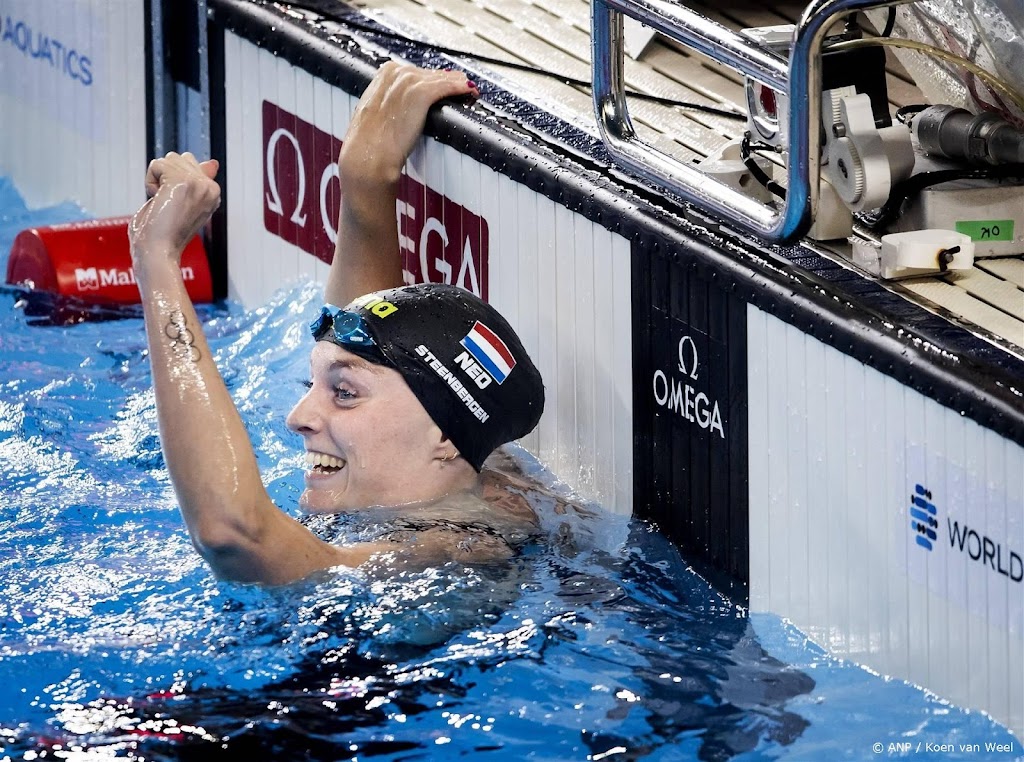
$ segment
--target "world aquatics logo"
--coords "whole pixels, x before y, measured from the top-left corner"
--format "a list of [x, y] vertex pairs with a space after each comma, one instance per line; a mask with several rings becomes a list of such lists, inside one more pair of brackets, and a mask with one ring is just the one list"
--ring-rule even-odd
[[937, 509], [932, 502], [932, 492], [920, 484], [916, 484], [910, 499], [910, 511], [911, 519], [910, 526], [914, 530], [916, 543], [928, 551], [932, 551], [937, 538], [936, 528], [938, 528]]

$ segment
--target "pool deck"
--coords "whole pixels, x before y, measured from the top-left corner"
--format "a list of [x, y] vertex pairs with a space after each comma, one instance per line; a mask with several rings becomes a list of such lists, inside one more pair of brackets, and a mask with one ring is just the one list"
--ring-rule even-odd
[[[590, 80], [590, 4], [585, 0], [365, 0], [355, 5], [380, 24], [410, 37], [478, 56], [527, 64], [585, 82]], [[881, 281], [853, 265], [847, 241], [818, 242], [807, 239], [800, 246], [880, 284], [897, 295], [963, 326], [1015, 356], [1024, 359], [1024, 256], [978, 259], [971, 270], [896, 281]], [[742, 75], [658, 35], [651, 41], [636, 60], [626, 57], [626, 82], [631, 90], [663, 98], [725, 108], [745, 114]], [[742, 136], [744, 122], [634, 98], [629, 110], [639, 138], [682, 161], [696, 162], [714, 154], [728, 143]], [[493, 63], [464, 59], [474, 70], [485, 70], [491, 80], [595, 138], [599, 138], [589, 89], [551, 77]], [[726, 5], [704, 2], [687, 4], [713, 20], [734, 29], [794, 23], [805, 4], [797, 2], [769, 3], [748, 1]], [[887, 86], [892, 109], [925, 100], [909, 75], [888, 49]]]

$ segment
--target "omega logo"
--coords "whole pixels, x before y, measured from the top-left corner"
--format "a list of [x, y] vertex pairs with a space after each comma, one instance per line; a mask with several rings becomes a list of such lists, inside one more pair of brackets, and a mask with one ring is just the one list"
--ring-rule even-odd
[[[697, 380], [697, 373], [698, 361], [696, 345], [693, 340], [689, 335], [685, 335], [680, 341], [678, 347], [678, 362], [677, 369], [679, 373], [692, 379]], [[684, 356], [687, 354], [685, 348], [689, 346], [689, 357]], [[687, 360], [689, 360], [689, 366], [687, 364]], [[686, 369], [689, 367], [689, 372]]]
[[[276, 158], [277, 146], [281, 138], [286, 138], [294, 149], [299, 170], [297, 173], [298, 185], [295, 208], [290, 217], [291, 222], [305, 228], [307, 217], [303, 210], [306, 193], [306, 175], [304, 171], [305, 159], [298, 139], [290, 132], [284, 128], [278, 128], [272, 134], [267, 144], [266, 164], [270, 189], [267, 198], [267, 206], [270, 211], [282, 216], [284, 212], [276, 175]], [[338, 177], [338, 168], [336, 162], [332, 162], [322, 173], [319, 189], [321, 218], [328, 236], [332, 243], [336, 242], [337, 234], [331, 224], [326, 207], [326, 195], [327, 185], [332, 175]]]
[[689, 382], [698, 380], [697, 370], [699, 363], [698, 352], [696, 344], [690, 335], [684, 335], [678, 343], [676, 371], [683, 376], [682, 380], [670, 375], [659, 369], [654, 372], [652, 382], [652, 389], [655, 401], [658, 406], [674, 412], [684, 420], [697, 426], [706, 431], [717, 433], [721, 439], [725, 439], [723, 423], [718, 402], [712, 399], [703, 391], [698, 391]]
[[[265, 230], [330, 264], [338, 237], [336, 223], [341, 203], [342, 191], [337, 158], [343, 143], [331, 134], [268, 101], [264, 101], [262, 110], [264, 167], [262, 200]], [[488, 293], [488, 267], [489, 235], [487, 223], [481, 216], [404, 172], [399, 182], [395, 208], [404, 281], [408, 283], [441, 282], [463, 287], [486, 300]]]

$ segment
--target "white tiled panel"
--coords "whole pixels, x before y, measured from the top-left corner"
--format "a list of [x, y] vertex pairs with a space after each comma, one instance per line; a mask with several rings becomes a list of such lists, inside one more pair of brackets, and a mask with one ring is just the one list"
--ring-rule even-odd
[[[1024, 448], [750, 305], [748, 309], [750, 389], [750, 465], [751, 609], [783, 615], [833, 653], [924, 686], [959, 704], [985, 710], [1020, 734], [1024, 731], [1024, 493]], [[910, 504], [918, 485], [929, 494], [921, 497], [935, 508], [932, 549], [919, 546]]]
[[97, 217], [132, 214], [145, 199], [144, 176], [146, 165], [146, 107], [144, 3], [119, 0], [64, 0], [55, 3], [32, 0], [0, 0], [0, 176], [11, 177], [32, 209], [72, 199]]

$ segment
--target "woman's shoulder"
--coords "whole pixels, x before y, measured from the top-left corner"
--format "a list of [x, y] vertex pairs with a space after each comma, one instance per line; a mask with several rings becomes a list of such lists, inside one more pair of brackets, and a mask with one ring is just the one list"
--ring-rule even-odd
[[507, 560], [519, 554], [537, 535], [538, 526], [533, 516], [520, 509], [508, 511], [474, 493], [468, 492], [448, 496], [433, 503], [390, 507], [377, 507], [344, 514], [318, 514], [301, 517], [300, 522], [321, 540], [337, 546], [350, 547], [369, 544], [380, 545], [383, 549], [376, 557], [377, 565], [409, 567], [422, 567], [454, 562], [487, 564]]
[[529, 474], [511, 455], [500, 449], [486, 461], [475, 489], [448, 495], [434, 502], [392, 507], [376, 507], [345, 514], [329, 514], [303, 517], [302, 522], [321, 539], [336, 545], [382, 543], [391, 549], [382, 555], [382, 561], [394, 564], [431, 565], [450, 561], [487, 564], [511, 559], [530, 547], [549, 543], [563, 548], [574, 545], [581, 520], [584, 524], [592, 514], [588, 508]]
[[420, 506], [389, 521], [393, 536], [416, 534], [418, 543], [430, 541], [438, 547], [450, 547], [454, 559], [480, 556], [489, 558], [510, 557], [539, 536], [539, 522], [529, 505], [505, 500], [496, 495], [487, 495], [481, 490], [448, 495], [434, 504]]

